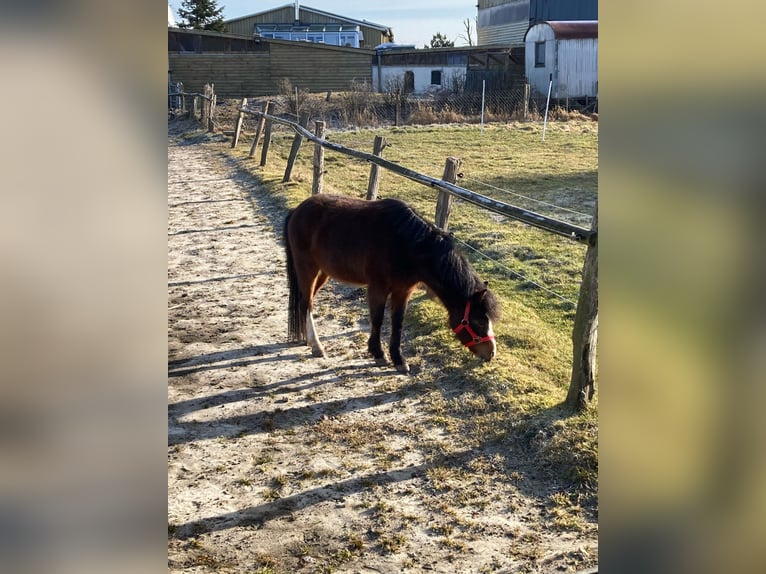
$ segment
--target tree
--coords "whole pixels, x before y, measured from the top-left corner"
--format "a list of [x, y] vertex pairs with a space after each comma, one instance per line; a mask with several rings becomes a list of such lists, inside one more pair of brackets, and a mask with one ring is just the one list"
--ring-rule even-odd
[[[465, 33], [458, 36], [458, 38], [466, 41], [468, 46], [474, 46], [473, 35], [473, 30], [474, 28], [470, 19], [466, 18], [463, 22]], [[474, 23], [477, 23], [477, 18], [474, 18]]]
[[185, 21], [180, 23], [179, 27], [184, 28], [201, 29], [222, 32], [226, 32], [226, 27], [223, 21], [223, 7], [217, 7], [217, 0], [184, 0], [181, 7], [178, 11], [179, 17]]
[[424, 45], [424, 48], [428, 49], [429, 48], [454, 47], [454, 42], [447, 39], [445, 35], [439, 32], [435, 33], [430, 41], [430, 45]]

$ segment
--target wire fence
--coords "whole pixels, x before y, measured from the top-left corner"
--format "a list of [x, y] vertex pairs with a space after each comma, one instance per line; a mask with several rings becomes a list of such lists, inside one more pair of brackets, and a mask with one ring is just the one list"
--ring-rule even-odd
[[[488, 90], [484, 93], [445, 90], [422, 94], [404, 93], [400, 91], [373, 92], [367, 83], [353, 84], [347, 92], [310, 93], [285, 82], [279, 93], [267, 96], [247, 97], [248, 105], [253, 108], [270, 101], [270, 114], [295, 119], [306, 113], [312, 121], [323, 120], [329, 129], [340, 129], [413, 125], [522, 121], [542, 121], [546, 105], [545, 98], [529, 91], [528, 86], [521, 84], [516, 88], [504, 90]], [[565, 121], [573, 119], [595, 118], [582, 104], [573, 100], [561, 100], [550, 105], [548, 121]], [[242, 100], [218, 101], [218, 117], [213, 118], [217, 129], [225, 129], [232, 124], [237, 115], [236, 108]], [[169, 109], [173, 112], [179, 101], [178, 97], [169, 99]]]

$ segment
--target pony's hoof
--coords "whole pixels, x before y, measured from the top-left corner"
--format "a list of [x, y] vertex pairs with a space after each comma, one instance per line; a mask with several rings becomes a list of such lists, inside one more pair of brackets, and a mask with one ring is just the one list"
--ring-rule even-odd
[[397, 371], [403, 374], [409, 374], [410, 370], [410, 369], [407, 363], [403, 363], [401, 364], [396, 364], [395, 367]]
[[326, 358], [327, 356], [323, 348], [312, 348], [312, 354], [314, 357], [321, 358]]
[[388, 360], [384, 357], [386, 356], [382, 356], [380, 357], [376, 357], [374, 358], [376, 365], [380, 366], [384, 366], [388, 365]]

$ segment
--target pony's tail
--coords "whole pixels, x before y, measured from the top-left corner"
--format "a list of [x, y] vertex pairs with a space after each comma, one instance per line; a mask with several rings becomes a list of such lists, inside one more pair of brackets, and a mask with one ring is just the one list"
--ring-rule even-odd
[[295, 271], [293, 257], [288, 235], [288, 222], [293, 212], [289, 212], [286, 218], [283, 231], [283, 236], [286, 254], [286, 265], [289, 290], [288, 311], [288, 340], [292, 342], [306, 341], [306, 314], [300, 310], [302, 297], [298, 283], [297, 275]]

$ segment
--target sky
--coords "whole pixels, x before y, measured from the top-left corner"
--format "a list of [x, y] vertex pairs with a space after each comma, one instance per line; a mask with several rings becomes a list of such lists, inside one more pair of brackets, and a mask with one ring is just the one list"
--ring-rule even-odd
[[[302, 5], [359, 20], [365, 20], [392, 28], [396, 42], [402, 44], [414, 44], [418, 49], [431, 42], [432, 36], [438, 32], [443, 34], [457, 46], [467, 45], [467, 41], [457, 37], [465, 32], [464, 22], [468, 17], [472, 22], [474, 44], [476, 40], [475, 23], [474, 19], [477, 15], [476, 0], [395, 0], [352, 2], [348, 0], [301, 0]], [[290, 3], [290, 0], [218, 0], [218, 6], [223, 7], [223, 19], [230, 19], [264, 11]], [[173, 0], [168, 3], [173, 9], [178, 22], [177, 9], [182, 5], [182, 0]]]

